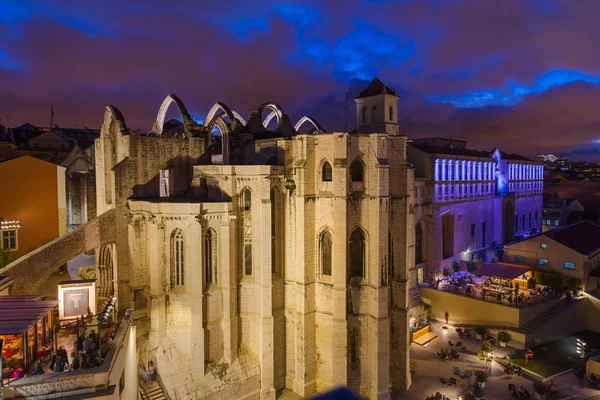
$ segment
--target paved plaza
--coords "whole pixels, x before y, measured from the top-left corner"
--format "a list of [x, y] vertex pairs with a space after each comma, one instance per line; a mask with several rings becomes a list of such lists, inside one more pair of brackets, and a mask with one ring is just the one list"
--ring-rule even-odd
[[[524, 377], [510, 376], [504, 373], [503, 368], [498, 362], [494, 361], [489, 368], [485, 366], [485, 361], [480, 360], [477, 356], [482, 341], [473, 338], [461, 340], [468, 350], [461, 352], [459, 360], [443, 362], [438, 356], [437, 352], [448, 345], [448, 341], [455, 343], [460, 340], [453, 325], [449, 325], [449, 329], [442, 329], [444, 324], [433, 321], [430, 328], [439, 337], [424, 346], [420, 346], [414, 343], [410, 345], [411, 360], [415, 360], [418, 364], [415, 372], [412, 373], [412, 385], [409, 391], [393, 393], [393, 399], [407, 399], [422, 400], [438, 391], [442, 394], [452, 399], [472, 391], [473, 377], [470, 385], [465, 384], [447, 387], [440, 383], [440, 377], [447, 380], [453, 376], [452, 369], [456, 366], [463, 370], [487, 370], [489, 377], [483, 390], [483, 399], [511, 399], [511, 394], [508, 389], [509, 384], [514, 384], [518, 389], [521, 385], [534, 396], [532, 381]], [[581, 387], [583, 382], [575, 378], [574, 374], [568, 373], [554, 380], [559, 391], [565, 394], [564, 398], [577, 395], [584, 399], [600, 395], [600, 391]], [[493, 354], [498, 357], [503, 357], [515, 349], [498, 347]]]

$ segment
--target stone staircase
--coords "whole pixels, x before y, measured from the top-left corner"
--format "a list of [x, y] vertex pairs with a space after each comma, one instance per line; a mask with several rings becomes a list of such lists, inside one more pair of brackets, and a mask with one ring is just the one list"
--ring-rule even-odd
[[167, 400], [168, 398], [163, 391], [160, 385], [156, 382], [149, 381], [144, 383], [140, 382], [142, 388], [141, 392], [144, 400]]
[[528, 334], [533, 333], [541, 329], [545, 325], [553, 320], [562, 314], [579, 301], [583, 299], [573, 299], [569, 302], [564, 298], [562, 298], [547, 309], [543, 312], [532, 319], [523, 325], [520, 330]]
[[420, 294], [420, 287], [416, 287], [414, 288], [409, 289], [408, 298], [409, 308], [411, 308], [421, 306], [424, 304]]

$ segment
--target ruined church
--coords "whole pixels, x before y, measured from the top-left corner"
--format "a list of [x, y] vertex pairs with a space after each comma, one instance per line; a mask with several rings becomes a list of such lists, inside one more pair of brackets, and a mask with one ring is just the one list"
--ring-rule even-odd
[[[279, 105], [268, 101], [252, 112], [247, 121], [229, 106], [217, 102], [201, 125], [193, 120], [177, 95], [166, 97], [150, 134], [130, 132], [119, 109], [107, 106], [100, 137], [95, 144], [97, 215], [113, 210], [116, 216], [116, 242], [105, 247], [115, 268], [104, 279], [118, 297], [119, 309], [135, 308], [140, 365], [153, 360], [171, 399], [276, 398], [285, 388], [305, 397], [343, 385], [370, 399], [390, 399], [391, 388], [403, 389], [410, 385], [408, 319], [410, 312], [408, 271], [414, 264], [413, 168], [406, 162], [407, 138], [399, 133], [396, 92], [376, 78], [356, 97], [357, 127], [349, 132], [328, 132], [313, 119], [305, 116], [295, 126]], [[184, 120], [181, 130], [163, 130], [166, 111], [174, 103]]]

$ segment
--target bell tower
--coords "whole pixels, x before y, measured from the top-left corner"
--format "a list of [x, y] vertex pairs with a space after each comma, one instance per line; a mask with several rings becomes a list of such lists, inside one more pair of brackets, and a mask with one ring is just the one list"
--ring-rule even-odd
[[385, 86], [376, 76], [365, 89], [354, 99], [357, 107], [357, 124], [356, 129], [358, 133], [386, 133], [392, 135], [399, 135], [399, 129], [397, 115], [397, 103], [399, 96], [396, 95], [396, 91]]

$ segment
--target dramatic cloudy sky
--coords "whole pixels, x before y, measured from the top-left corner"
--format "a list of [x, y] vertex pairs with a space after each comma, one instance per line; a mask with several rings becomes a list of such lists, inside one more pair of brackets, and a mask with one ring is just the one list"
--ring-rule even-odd
[[[160, 104], [167, 93], [178, 93], [194, 117], [201, 121], [213, 103], [221, 100], [244, 115], [266, 100], [277, 101], [294, 120], [305, 114], [315, 116], [328, 131], [344, 129], [344, 90], [352, 97], [376, 75], [400, 93], [400, 130], [411, 137], [448, 136], [469, 140], [471, 148], [500, 148], [529, 155], [553, 152], [600, 162], [600, 0], [372, 0], [286, 1], [254, 0], [104, 1], [58, 0], [52, 1], [0, 0], [0, 121], [15, 126], [27, 121], [48, 126], [50, 105], [53, 101], [59, 125], [100, 127], [105, 104], [113, 104], [123, 112], [129, 127], [150, 130]], [[350, 127], [354, 121], [354, 102], [350, 102]]]

